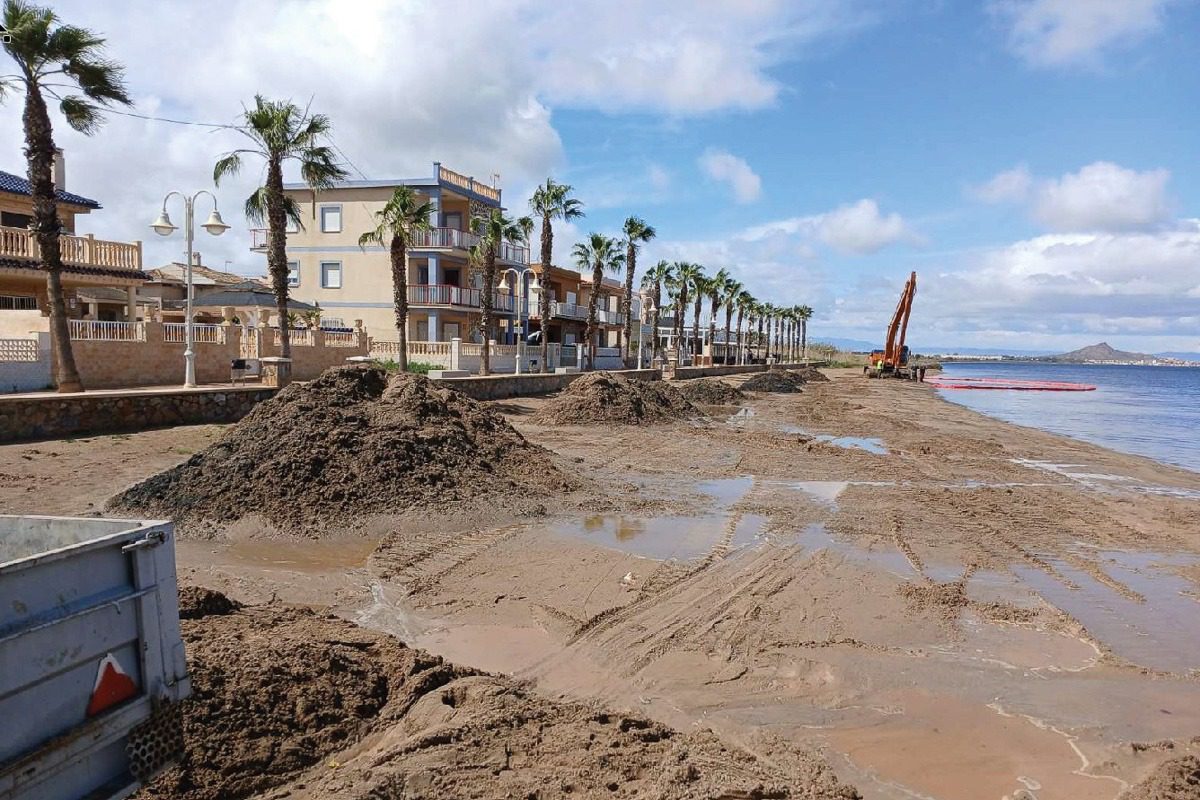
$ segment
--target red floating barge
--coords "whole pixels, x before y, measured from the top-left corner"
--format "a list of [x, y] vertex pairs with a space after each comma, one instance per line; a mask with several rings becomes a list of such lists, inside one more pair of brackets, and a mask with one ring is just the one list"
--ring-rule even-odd
[[943, 389], [976, 390], [1052, 391], [1094, 391], [1097, 387], [1093, 385], [1067, 382], [998, 378], [939, 376], [928, 381], [932, 386]]

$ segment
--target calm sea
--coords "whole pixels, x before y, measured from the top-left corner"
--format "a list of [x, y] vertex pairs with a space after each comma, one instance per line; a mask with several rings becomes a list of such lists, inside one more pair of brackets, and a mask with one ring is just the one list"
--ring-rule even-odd
[[1098, 386], [1095, 392], [1038, 392], [995, 390], [940, 390], [944, 398], [1003, 420], [1077, 438], [1123, 452], [1140, 455], [1200, 472], [1200, 368], [1170, 367], [1004, 363], [946, 363], [945, 375], [1033, 379], [1077, 382]]

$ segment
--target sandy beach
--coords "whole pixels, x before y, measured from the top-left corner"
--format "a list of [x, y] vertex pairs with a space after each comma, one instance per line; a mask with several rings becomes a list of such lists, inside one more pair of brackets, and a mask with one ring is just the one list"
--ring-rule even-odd
[[[188, 538], [177, 542], [181, 584], [213, 588], [249, 606], [296, 604], [329, 611], [363, 631], [386, 633], [465, 668], [508, 676], [501, 685], [564, 704], [597, 703], [758, 754], [761, 768], [782, 741], [801, 759], [780, 768], [792, 780], [811, 766], [814, 798], [854, 788], [865, 798], [1116, 798], [1164, 762], [1200, 751], [1200, 474], [992, 419], [945, 401], [928, 385], [864, 379], [859, 370], [832, 370], [797, 394], [754, 394], [739, 405], [702, 407], [708, 418], [656, 426], [546, 426], [532, 421], [547, 400], [532, 397], [493, 404], [528, 439], [547, 448], [588, 490], [538, 498], [536, 513], [416, 514], [380, 536], [263, 539], [248, 528], [218, 539]], [[0, 447], [0, 508], [5, 513], [90, 514], [120, 489], [192, 456], [221, 436], [220, 427], [194, 427]], [[386, 728], [376, 728], [338, 757], [340, 784], [319, 764], [268, 796], [327, 796], [370, 774], [388, 749]], [[604, 795], [639, 796], [626, 786]]]

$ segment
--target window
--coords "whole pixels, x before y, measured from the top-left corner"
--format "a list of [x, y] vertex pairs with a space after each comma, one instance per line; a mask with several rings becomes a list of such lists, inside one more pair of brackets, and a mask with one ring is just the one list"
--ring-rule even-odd
[[300, 266], [299, 262], [291, 261], [288, 264], [288, 274], [287, 283], [289, 287], [296, 287], [300, 286]]
[[289, 234], [294, 234], [299, 232], [299, 227], [298, 223], [290, 217], [286, 217], [285, 232]]
[[329, 206], [321, 206], [320, 211], [320, 223], [321, 231], [327, 233], [332, 233], [341, 232], [342, 228], [342, 207], [339, 205], [331, 205]]
[[341, 262], [321, 262], [321, 284], [323, 288], [332, 289], [340, 289], [342, 285], [342, 266]]
[[7, 227], [24, 229], [29, 227], [32, 222], [32, 216], [13, 212], [4, 211], [0, 213], [0, 225]]
[[444, 227], [459, 230], [463, 229], [462, 215], [461, 212], [449, 212], [444, 215]]
[[425, 266], [418, 266], [417, 271], [417, 284], [422, 285], [429, 285], [429, 269], [427, 265]]
[[444, 269], [442, 282], [447, 285], [454, 286], [460, 286], [460, 271], [456, 268], [447, 268], [449, 269]]

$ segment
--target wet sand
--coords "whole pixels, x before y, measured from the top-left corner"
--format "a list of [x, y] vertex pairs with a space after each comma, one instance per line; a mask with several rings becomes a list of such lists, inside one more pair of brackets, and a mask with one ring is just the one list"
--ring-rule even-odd
[[[180, 541], [181, 580], [212, 586], [250, 604], [277, 598], [336, 609], [341, 616], [471, 667], [513, 674], [553, 698], [600, 700], [687, 730], [707, 726], [735, 744], [764, 731], [821, 750], [838, 775], [868, 798], [1113, 798], [1165, 761], [1200, 749], [1200, 475], [984, 417], [942, 400], [928, 387], [841, 371], [795, 395], [756, 395], [739, 407], [706, 408], [713, 421], [652, 427], [540, 427], [529, 422], [545, 399], [511, 400], [499, 406], [523, 435], [552, 450], [598, 488], [594, 509], [564, 511], [547, 498], [548, 517], [498, 527], [425, 524], [375, 539]], [[210, 442], [218, 429], [201, 427], [0, 448], [0, 505], [6, 513], [88, 513], [129, 482], [176, 463]]]

